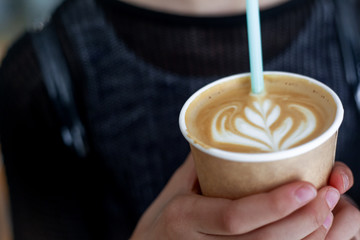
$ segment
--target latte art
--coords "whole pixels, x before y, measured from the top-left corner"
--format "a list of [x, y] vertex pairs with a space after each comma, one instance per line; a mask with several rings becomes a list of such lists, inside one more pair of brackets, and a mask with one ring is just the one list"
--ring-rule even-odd
[[212, 137], [215, 142], [238, 145], [253, 147], [257, 148], [263, 151], [275, 151], [287, 149], [292, 146], [297, 144], [315, 132], [317, 122], [315, 115], [311, 110], [295, 103], [281, 106], [294, 113], [285, 118], [281, 118], [282, 108], [269, 99], [267, 99], [261, 103], [257, 101], [252, 102], [249, 106], [230, 105], [221, 109], [214, 117], [212, 121], [211, 128]]
[[210, 87], [197, 96], [191, 103], [186, 112], [185, 118], [187, 129], [187, 137], [191, 138], [196, 143], [207, 149], [212, 148], [233, 152], [250, 153], [259, 153], [281, 151], [302, 145], [316, 138], [328, 129], [335, 116], [334, 103], [330, 96], [318, 86], [305, 80], [292, 77], [273, 75], [264, 75], [265, 91], [262, 95], [251, 95], [250, 77], [232, 79]]

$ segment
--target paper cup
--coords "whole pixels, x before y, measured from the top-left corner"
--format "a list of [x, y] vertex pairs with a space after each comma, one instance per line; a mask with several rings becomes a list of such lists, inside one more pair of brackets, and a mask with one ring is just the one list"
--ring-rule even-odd
[[200, 89], [189, 98], [182, 108], [179, 119], [180, 128], [182, 133], [189, 143], [191, 148], [199, 181], [202, 194], [206, 196], [235, 199], [254, 194], [268, 191], [286, 183], [299, 180], [306, 181], [312, 183], [315, 187], [319, 188], [327, 184], [328, 178], [334, 163], [338, 130], [342, 121], [344, 111], [340, 100], [336, 94], [327, 86], [311, 78], [297, 74], [281, 72], [264, 72], [265, 75], [283, 75], [300, 79], [316, 84], [332, 98], [335, 116], [329, 128], [324, 131], [321, 135], [299, 146], [285, 150], [266, 153], [241, 153], [226, 151], [220, 149], [207, 147], [191, 138], [185, 120], [186, 113], [190, 104], [206, 90], [218, 84], [227, 82], [235, 79], [249, 76], [249, 73], [235, 75], [218, 80]]

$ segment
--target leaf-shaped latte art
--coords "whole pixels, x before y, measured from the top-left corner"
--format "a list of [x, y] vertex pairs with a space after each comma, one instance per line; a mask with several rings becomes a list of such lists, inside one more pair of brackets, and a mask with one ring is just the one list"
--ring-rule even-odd
[[[294, 118], [299, 115], [288, 116], [285, 118], [281, 117], [281, 107], [275, 104], [270, 100], [265, 100], [263, 103], [253, 102], [251, 107], [248, 106], [242, 109], [235, 105], [229, 106], [221, 110], [214, 116], [211, 127], [213, 139], [218, 142], [254, 147], [264, 151], [276, 151], [286, 149], [298, 143], [312, 134], [316, 127], [316, 118], [313, 112], [305, 107], [295, 104], [290, 104], [286, 107], [299, 113], [303, 116], [300, 120]], [[276, 128], [272, 127], [276, 123]]]

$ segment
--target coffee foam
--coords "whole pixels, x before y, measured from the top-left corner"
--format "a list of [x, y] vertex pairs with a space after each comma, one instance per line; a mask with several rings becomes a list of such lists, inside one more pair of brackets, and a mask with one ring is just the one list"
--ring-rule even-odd
[[[213, 119], [211, 126], [211, 132], [213, 141], [217, 142], [251, 147], [255, 147], [263, 151], [274, 151], [283, 150], [298, 143], [309, 136], [316, 131], [317, 120], [315, 114], [307, 108], [297, 104], [290, 104], [286, 107], [294, 109], [305, 118], [296, 124], [296, 120], [291, 117], [287, 117], [281, 122], [280, 115], [282, 111], [280, 106], [274, 104], [271, 100], [267, 99], [262, 104], [256, 101], [252, 102], [252, 106], [247, 106], [243, 109], [239, 109], [235, 104], [219, 111]], [[273, 130], [271, 128], [277, 121], [280, 121], [277, 128]], [[236, 114], [242, 110], [244, 111], [243, 116]], [[225, 114], [229, 111], [229, 115]]]
[[250, 91], [250, 77], [241, 78], [217, 85], [205, 91], [193, 101], [190, 105], [186, 114], [186, 124], [188, 128], [188, 136], [205, 148], [216, 148], [236, 152], [270, 152], [288, 149], [302, 144], [315, 138], [325, 131], [331, 124], [335, 116], [334, 108], [325, 107], [330, 104], [335, 105], [330, 95], [318, 86], [305, 80], [293, 77], [270, 75], [265, 77], [265, 87], [267, 92], [260, 96], [251, 96]]

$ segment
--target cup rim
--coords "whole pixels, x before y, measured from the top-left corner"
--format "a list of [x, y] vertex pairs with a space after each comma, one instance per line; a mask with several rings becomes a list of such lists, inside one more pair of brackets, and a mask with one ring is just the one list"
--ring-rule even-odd
[[322, 134], [306, 143], [296, 147], [284, 150], [274, 152], [258, 153], [246, 153], [232, 152], [215, 148], [206, 148], [196, 142], [188, 136], [187, 127], [185, 121], [186, 112], [191, 102], [206, 90], [220, 83], [232, 80], [232, 79], [250, 76], [250, 73], [244, 73], [236, 74], [219, 79], [204, 86], [190, 96], [181, 109], [179, 117], [179, 123], [180, 129], [183, 135], [188, 142], [199, 150], [215, 157], [237, 162], [264, 162], [281, 160], [297, 156], [307, 152], [319, 146], [327, 140], [337, 132], [342, 122], [344, 113], [343, 106], [338, 96], [333, 90], [323, 83], [310, 77], [295, 73], [280, 71], [264, 71], [263, 75], [285, 75], [304, 79], [319, 86], [328, 92], [332, 97], [336, 104], [337, 108], [334, 120], [330, 127], [324, 132]]

